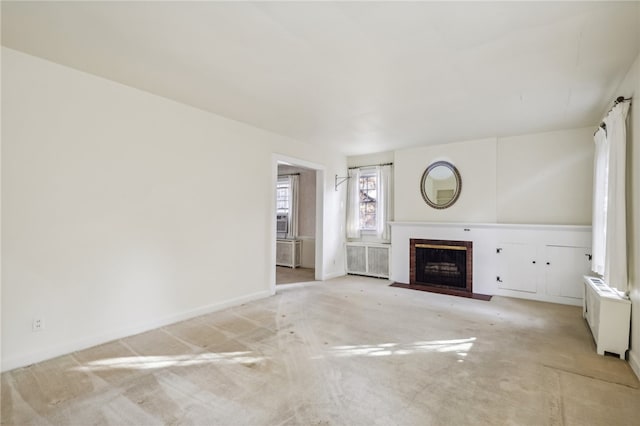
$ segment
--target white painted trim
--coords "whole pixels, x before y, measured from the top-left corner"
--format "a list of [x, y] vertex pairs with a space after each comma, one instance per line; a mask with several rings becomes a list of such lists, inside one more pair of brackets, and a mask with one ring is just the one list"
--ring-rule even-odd
[[324, 281], [336, 278], [345, 276], [347, 275], [346, 272], [338, 271], [336, 272], [331, 273], [327, 274], [324, 274]]
[[392, 243], [386, 242], [368, 241], [364, 241], [358, 240], [356, 241], [348, 241], [345, 243], [346, 245], [363, 246], [370, 246], [379, 247], [390, 248]]
[[270, 262], [269, 267], [269, 290], [271, 295], [275, 295], [276, 291], [276, 265], [277, 251], [276, 247], [277, 241], [277, 209], [276, 205], [277, 193], [278, 169], [278, 160], [276, 154], [272, 154], [272, 169], [271, 186], [272, 192], [269, 212], [269, 219], [267, 223], [271, 224], [270, 236], [269, 255]]
[[98, 335], [85, 337], [60, 344], [41, 351], [11, 357], [2, 359], [2, 372], [25, 366], [57, 357], [98, 345], [144, 332], [189, 319], [264, 298], [271, 296], [270, 291], [261, 291], [247, 295], [193, 309], [152, 321], [142, 323], [129, 327], [112, 330]]
[[629, 356], [629, 364], [636, 375], [640, 380], [640, 359], [636, 355], [635, 351], [631, 350], [628, 352]]
[[284, 284], [280, 284], [278, 290], [280, 291], [284, 291], [297, 288], [302, 288], [317, 285], [322, 283], [318, 281], [304, 281], [306, 282], [290, 283]]
[[324, 271], [324, 208], [325, 186], [325, 171], [323, 166], [322, 168], [316, 169], [316, 213], [315, 246], [315, 280], [321, 281], [325, 280]]
[[323, 244], [324, 236], [323, 232], [324, 228], [324, 207], [325, 185], [325, 166], [304, 160], [280, 154], [272, 153], [272, 191], [270, 217], [269, 223], [272, 223], [271, 240], [270, 248], [271, 252], [270, 273], [270, 290], [272, 295], [276, 293], [276, 284], [275, 280], [276, 272], [276, 242], [277, 238], [276, 227], [276, 190], [278, 174], [278, 163], [286, 163], [290, 165], [304, 167], [316, 171], [316, 227], [315, 250], [315, 280], [322, 281], [326, 279], [323, 272], [324, 268], [324, 261]]
[[398, 221], [396, 222], [390, 222], [390, 226], [414, 226], [418, 227], [422, 226], [435, 227], [453, 227], [476, 228], [518, 229], [547, 230], [552, 230], [557, 231], [561, 230], [582, 232], [587, 231], [591, 231], [592, 227], [589, 225], [569, 225], [547, 224], [515, 224], [493, 223], [476, 223], [454, 222], [417, 222]]
[[541, 294], [502, 289], [497, 289], [493, 294], [493, 296], [507, 297], [551, 303], [582, 307], [583, 305], [583, 299], [571, 298], [569, 297], [553, 296]]

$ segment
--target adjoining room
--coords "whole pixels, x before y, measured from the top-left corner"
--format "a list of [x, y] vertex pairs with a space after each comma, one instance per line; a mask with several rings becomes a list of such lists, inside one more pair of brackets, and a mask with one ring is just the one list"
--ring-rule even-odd
[[0, 424], [20, 426], [37, 425], [637, 425], [640, 418], [640, 1], [502, 2], [457, 2], [5, 1], [1, 1], [1, 177]]
[[315, 266], [316, 198], [316, 170], [285, 164], [278, 164], [278, 179], [276, 191], [277, 238], [276, 245], [276, 285], [315, 281]]

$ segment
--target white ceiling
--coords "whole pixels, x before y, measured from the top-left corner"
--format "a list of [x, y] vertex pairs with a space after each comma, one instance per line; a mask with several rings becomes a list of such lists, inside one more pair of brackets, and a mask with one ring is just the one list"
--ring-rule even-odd
[[334, 147], [349, 155], [495, 136], [504, 136], [594, 125], [616, 95], [615, 90], [638, 54], [640, 42], [640, 2], [498, 2], [447, 3], [425, 2], [311, 2], [2, 2], [2, 41], [3, 45], [309, 143]]

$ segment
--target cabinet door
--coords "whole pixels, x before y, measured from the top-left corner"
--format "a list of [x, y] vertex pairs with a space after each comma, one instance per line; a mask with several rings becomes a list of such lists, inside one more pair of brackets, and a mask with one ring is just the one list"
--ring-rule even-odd
[[498, 287], [502, 289], [536, 293], [537, 289], [537, 246], [530, 244], [502, 243], [497, 246], [500, 247], [498, 255]]
[[546, 293], [549, 295], [574, 298], [579, 299], [583, 298], [583, 275], [589, 275], [590, 271], [590, 249], [582, 247], [556, 246], [546, 246], [544, 260]]

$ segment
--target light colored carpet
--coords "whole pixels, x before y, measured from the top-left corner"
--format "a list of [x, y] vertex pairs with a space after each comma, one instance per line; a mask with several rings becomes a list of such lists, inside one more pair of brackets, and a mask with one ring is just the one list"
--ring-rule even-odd
[[638, 381], [624, 360], [598, 356], [579, 308], [497, 297], [489, 302], [389, 287], [385, 281], [361, 277], [344, 277], [324, 283], [280, 287], [273, 297], [194, 319], [2, 374], [2, 424], [111, 425], [191, 424], [200, 425], [308, 425], [327, 424], [364, 425], [634, 425], [640, 420], [640, 393]]
[[295, 283], [310, 282], [315, 280], [315, 269], [311, 268], [297, 268], [293, 269], [288, 267], [276, 266], [276, 285], [285, 284]]

